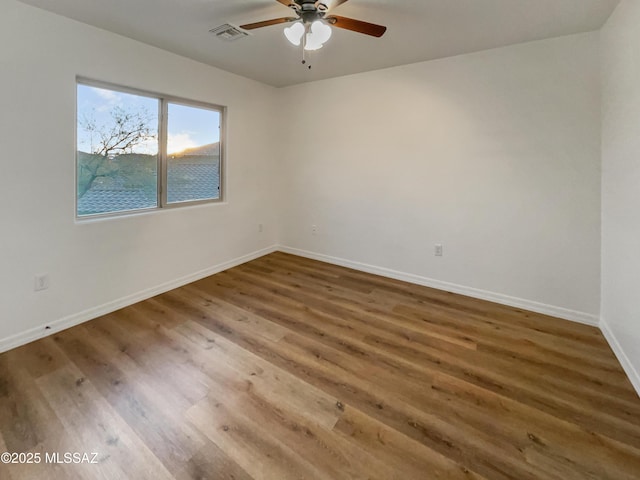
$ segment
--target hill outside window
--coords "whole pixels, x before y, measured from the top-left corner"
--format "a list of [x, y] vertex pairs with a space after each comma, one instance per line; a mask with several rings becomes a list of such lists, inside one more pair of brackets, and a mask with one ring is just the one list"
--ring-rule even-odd
[[80, 218], [121, 214], [218, 201], [222, 199], [222, 175], [224, 107], [159, 95], [98, 82], [78, 79], [77, 96], [76, 215]]

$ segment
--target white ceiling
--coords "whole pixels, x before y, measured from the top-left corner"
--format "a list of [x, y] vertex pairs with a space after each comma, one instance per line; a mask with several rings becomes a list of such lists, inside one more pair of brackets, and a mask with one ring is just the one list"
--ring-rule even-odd
[[253, 35], [233, 42], [226, 42], [209, 33], [210, 29], [227, 22], [237, 25], [291, 15], [291, 10], [274, 0], [21, 0], [25, 3], [153, 45], [172, 52], [275, 86], [282, 86], [439, 58], [534, 40], [600, 29], [620, 0], [351, 0], [335, 9], [332, 13], [388, 26], [388, 32], [380, 39], [335, 28], [333, 36], [323, 48], [311, 56], [312, 71], [301, 65], [301, 50], [288, 43], [283, 34], [284, 24], [253, 30]]

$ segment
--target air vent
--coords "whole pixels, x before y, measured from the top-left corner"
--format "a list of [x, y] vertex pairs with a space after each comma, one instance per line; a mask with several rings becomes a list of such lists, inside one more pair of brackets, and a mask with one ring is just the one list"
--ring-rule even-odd
[[249, 35], [249, 33], [236, 26], [227, 23], [215, 28], [214, 28], [209, 31], [219, 38], [228, 41], [234, 41], [241, 38], [245, 37]]

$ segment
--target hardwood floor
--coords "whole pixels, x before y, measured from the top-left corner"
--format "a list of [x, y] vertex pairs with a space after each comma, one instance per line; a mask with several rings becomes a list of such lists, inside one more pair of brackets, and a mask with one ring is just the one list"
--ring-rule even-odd
[[[275, 479], [517, 479], [640, 479], [640, 401], [600, 332], [595, 328], [280, 253], [275, 253], [0, 355], [0, 451], [41, 453], [41, 464], [0, 464], [1, 479]], [[46, 453], [97, 453], [97, 464], [44, 463]]]

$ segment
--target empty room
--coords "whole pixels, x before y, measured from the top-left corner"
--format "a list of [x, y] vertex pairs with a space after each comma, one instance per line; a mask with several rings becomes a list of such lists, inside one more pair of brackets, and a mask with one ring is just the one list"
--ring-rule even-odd
[[297, 479], [640, 480], [640, 0], [0, 0], [0, 192], [0, 480], [278, 480]]

